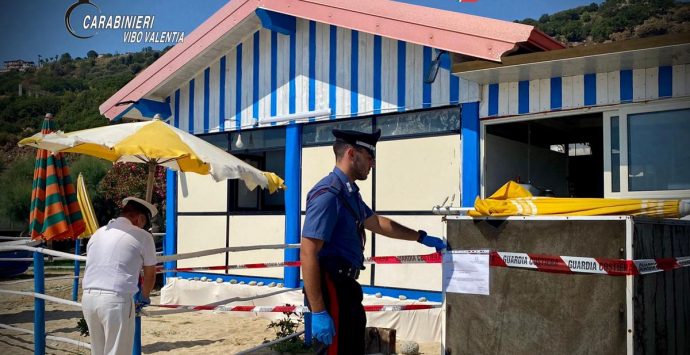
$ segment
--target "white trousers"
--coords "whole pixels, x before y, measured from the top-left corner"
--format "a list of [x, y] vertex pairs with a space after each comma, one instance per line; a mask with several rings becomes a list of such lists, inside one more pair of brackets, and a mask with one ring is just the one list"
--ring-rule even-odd
[[96, 290], [84, 290], [82, 297], [82, 310], [89, 329], [91, 345], [91, 355], [132, 355], [134, 332], [135, 309], [132, 295], [115, 293], [110, 291]]

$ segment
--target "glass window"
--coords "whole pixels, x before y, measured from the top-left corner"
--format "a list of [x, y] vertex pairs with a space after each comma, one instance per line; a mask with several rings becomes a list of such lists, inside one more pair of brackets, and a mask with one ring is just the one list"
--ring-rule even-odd
[[285, 144], [285, 127], [279, 127], [279, 128], [239, 131], [232, 132], [230, 136], [231, 148], [231, 152], [262, 150], [280, 148], [284, 148]]
[[[237, 180], [236, 182], [237, 184], [235, 204], [236, 208], [240, 210], [244, 210], [259, 209], [259, 196], [260, 188], [257, 188], [252, 191], [249, 190], [243, 182]], [[252, 157], [246, 157], [241, 160], [257, 168], [260, 168], [260, 159]]]
[[569, 143], [568, 146], [568, 155], [571, 156], [587, 156], [592, 155], [592, 153], [591, 146], [589, 142], [586, 142], [582, 143]]
[[619, 132], [619, 120], [618, 116], [612, 116], [611, 119], [611, 130], [610, 134], [611, 142], [611, 180], [612, 192], [620, 192], [620, 155]]
[[228, 134], [226, 133], [218, 133], [216, 134], [202, 135], [198, 137], [226, 151], [227, 151], [228, 147]]
[[450, 108], [431, 110], [426, 110], [399, 114], [387, 115], [377, 117], [377, 127], [381, 129], [382, 133], [382, 137], [388, 137], [425, 134], [454, 131], [460, 132], [460, 111], [459, 107], [450, 107]]
[[[261, 170], [273, 172], [282, 177], [285, 175], [285, 127], [230, 132], [231, 153], [253, 166]], [[260, 188], [250, 191], [246, 188], [245, 184], [233, 179], [230, 198], [232, 211], [284, 211], [284, 193], [281, 189], [273, 194]]]
[[690, 149], [688, 149], [688, 137], [690, 137], [690, 109], [634, 114], [628, 115], [628, 175], [629, 191], [649, 191], [690, 189]]
[[[241, 180], [232, 180], [230, 192], [231, 211], [284, 211], [284, 194], [283, 190], [279, 190], [271, 194], [266, 190], [259, 187], [250, 192]], [[247, 154], [237, 154], [237, 157], [251, 165], [261, 170], [273, 172], [283, 178], [285, 174], [285, 150], [271, 150], [263, 152], [254, 152]]]
[[[283, 178], [285, 177], [285, 150], [278, 150], [276, 151], [269, 151], [265, 153], [265, 158], [264, 171], [273, 172]], [[272, 194], [271, 194], [266, 190], [262, 195], [262, 205], [265, 209], [276, 210], [280, 210], [284, 209], [284, 194], [283, 190], [279, 190]]]
[[330, 144], [334, 142], [335, 138], [332, 134], [332, 130], [335, 129], [354, 130], [364, 132], [373, 132], [373, 127], [371, 118], [365, 118], [367, 119], [345, 120], [306, 125], [303, 127], [302, 138], [302, 144], [307, 145]]

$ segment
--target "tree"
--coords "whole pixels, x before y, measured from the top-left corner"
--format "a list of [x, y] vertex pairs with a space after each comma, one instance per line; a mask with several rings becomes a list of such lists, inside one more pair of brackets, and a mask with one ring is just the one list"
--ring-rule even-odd
[[68, 63], [68, 62], [72, 61], [72, 58], [70, 54], [68, 53], [63, 53], [60, 57], [60, 58], [59, 62], [62, 64]]
[[133, 63], [129, 65], [129, 67], [130, 71], [134, 74], [136, 74], [142, 70], [143, 68], [143, 66], [141, 64], [137, 63]]
[[75, 156], [69, 156], [71, 172], [75, 181], [80, 173], [83, 175], [89, 196], [93, 199], [98, 195], [98, 185], [108, 172], [112, 164], [105, 160], [85, 155], [77, 155]]
[[[128, 196], [138, 196], [143, 198], [145, 196], [148, 172], [146, 164], [128, 163], [115, 163], [98, 185], [99, 194], [104, 201], [104, 206], [107, 211], [115, 211], [119, 205], [120, 201]], [[151, 202], [158, 206], [159, 213], [158, 220], [164, 220], [165, 205], [166, 181], [165, 169], [159, 166], [156, 168], [152, 200]], [[102, 217], [104, 216], [98, 216], [99, 222], [104, 223], [115, 215]]]
[[87, 52], [87, 58], [94, 59], [98, 57], [98, 53], [94, 50], [91, 50]]

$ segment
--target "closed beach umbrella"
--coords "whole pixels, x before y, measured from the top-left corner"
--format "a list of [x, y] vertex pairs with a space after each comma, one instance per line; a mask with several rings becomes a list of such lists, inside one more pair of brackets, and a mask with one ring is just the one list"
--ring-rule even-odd
[[[35, 240], [57, 240], [74, 239], [84, 231], [85, 225], [77, 199], [76, 190], [63, 156], [59, 153], [54, 153], [40, 148], [36, 154], [36, 158], [32, 190], [29, 225], [31, 238]], [[54, 122], [51, 114], [46, 114], [40, 134], [47, 135], [54, 131]]]
[[80, 206], [85, 224], [85, 229], [83, 233], [78, 238], [87, 238], [91, 236], [99, 227], [98, 222], [96, 218], [95, 212], [88, 195], [83, 176], [80, 172], [77, 179], [77, 196], [78, 202]]
[[690, 212], [688, 200], [677, 200], [608, 199], [602, 198], [569, 198], [535, 197], [526, 189], [516, 182], [510, 181], [488, 198], [475, 200], [474, 210], [469, 212], [469, 216], [519, 216], [542, 215], [583, 216], [610, 215], [630, 215], [666, 218], [676, 218], [685, 216]]
[[149, 169], [146, 200], [150, 201], [152, 192], [155, 166], [160, 165], [176, 171], [197, 173], [204, 175], [210, 175], [217, 181], [228, 179], [241, 179], [250, 191], [259, 186], [269, 189], [271, 193], [285, 187], [283, 180], [273, 173], [261, 171], [217, 147], [193, 135], [158, 120], [119, 124], [66, 133], [58, 132], [47, 134], [38, 134], [20, 141], [19, 146], [27, 145], [56, 152], [65, 152], [86, 154], [116, 162], [135, 162], [147, 164]]

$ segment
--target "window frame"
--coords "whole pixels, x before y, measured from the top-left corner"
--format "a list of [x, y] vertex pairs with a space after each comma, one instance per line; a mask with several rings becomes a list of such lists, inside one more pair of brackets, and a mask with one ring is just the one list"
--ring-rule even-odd
[[[228, 208], [229, 215], [261, 215], [265, 214], [276, 215], [283, 215], [285, 212], [285, 203], [284, 198], [282, 206], [272, 207], [267, 207], [264, 202], [264, 194], [269, 194], [268, 190], [257, 187], [257, 200], [258, 208], [250, 208], [238, 207], [237, 193], [240, 185], [245, 183], [238, 179], [234, 179], [229, 181], [229, 185], [228, 190], [229, 194], [228, 199], [229, 203]], [[243, 160], [247, 158], [259, 161], [258, 162], [258, 169], [265, 170], [266, 162], [266, 153], [269, 151], [280, 151], [284, 152], [286, 150], [279, 148], [272, 148], [264, 150], [258, 150], [250, 151], [249, 153], [243, 152], [245, 154], [234, 154], [236, 158]], [[277, 193], [285, 193], [281, 190], [274, 192]]]
[[[230, 151], [230, 136], [231, 138], [230, 132], [210, 132], [208, 133], [201, 134], [195, 135], [199, 138], [210, 144], [211, 144], [220, 149], [224, 150], [229, 153]], [[207, 137], [211, 137], [212, 136], [225, 136], [226, 143], [226, 147], [224, 148], [217, 145], [213, 143], [206, 139]]]
[[[393, 136], [381, 136], [379, 142], [384, 141], [420, 138], [436, 136], [461, 135], [462, 127], [462, 110], [461, 105], [446, 105], [448, 106], [443, 106], [399, 112], [390, 112], [360, 117], [355, 117], [350, 119], [332, 120], [323, 120], [305, 123], [305, 126], [312, 126], [322, 124], [332, 124], [345, 121], [368, 120], [371, 122], [372, 132], [379, 128], [379, 119], [384, 119], [398, 115], [413, 114], [417, 112], [442, 110], [457, 109], [458, 111], [460, 125], [457, 130], [452, 130], [432, 132], [424, 132], [420, 133], [404, 134]], [[329, 146], [333, 145], [334, 137], [332, 142], [307, 143], [303, 143], [301, 148], [308, 147], [312, 147]]]
[[[242, 182], [238, 179], [228, 180], [228, 215], [285, 215], [285, 205], [284, 196], [282, 206], [268, 207], [264, 204], [264, 194], [270, 193], [265, 189], [258, 187], [257, 199], [258, 208], [246, 208], [238, 207], [237, 195], [239, 186]], [[254, 147], [247, 149], [242, 149], [238, 148], [233, 151], [233, 133], [245, 133], [261, 131], [273, 130], [286, 132], [286, 126], [271, 126], [251, 130], [233, 131], [228, 132], [228, 152], [237, 158], [243, 161], [247, 158], [258, 161], [258, 170], [266, 171], [266, 156], [268, 152], [283, 152], [283, 165], [286, 152], [284, 144], [281, 146], [273, 146], [268, 148]], [[284, 194], [284, 190], [279, 190], [274, 193], [279, 193]]]
[[[669, 199], [690, 198], [690, 189], [678, 190], [661, 190], [639, 191], [629, 191], [629, 178], [628, 123], [630, 115], [659, 112], [690, 109], [690, 102], [683, 100], [671, 100], [664, 102], [660, 102], [637, 104], [622, 106], [616, 110], [607, 111], [603, 113], [604, 157], [604, 198], [657, 199]], [[619, 179], [619, 192], [612, 192], [612, 182], [613, 170], [611, 158], [611, 121], [613, 117], [618, 117], [618, 131], [620, 156]]]

